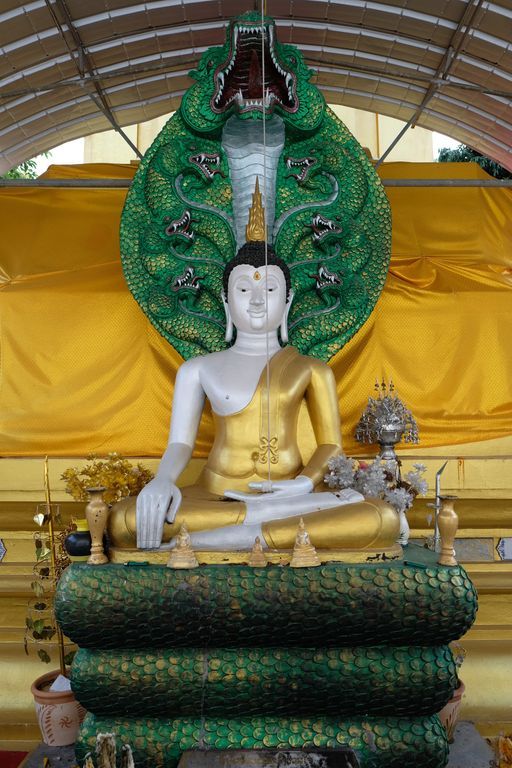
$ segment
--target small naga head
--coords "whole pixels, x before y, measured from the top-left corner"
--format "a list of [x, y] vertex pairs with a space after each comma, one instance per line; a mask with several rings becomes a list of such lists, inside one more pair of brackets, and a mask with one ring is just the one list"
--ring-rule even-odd
[[312, 219], [312, 223], [305, 226], [312, 229], [311, 237], [315, 245], [321, 247], [324, 245], [325, 241], [335, 238], [342, 233], [342, 227], [337, 222], [320, 214], [316, 214]]
[[174, 293], [178, 294], [178, 300], [186, 306], [190, 306], [194, 304], [201, 290], [200, 280], [204, 278], [201, 276], [196, 275], [193, 267], [187, 266], [183, 273], [171, 280], [170, 285], [170, 290]]
[[183, 241], [188, 245], [194, 240], [195, 234], [191, 226], [193, 220], [189, 211], [185, 210], [183, 214], [178, 218], [170, 221], [170, 217], [164, 217], [164, 223], [167, 225], [165, 229], [165, 234], [170, 237]]
[[312, 74], [305, 64], [302, 55], [295, 46], [282, 44], [277, 39], [274, 19], [267, 17], [263, 20], [257, 12], [251, 11], [231, 21], [227, 29], [227, 38], [223, 47], [212, 47], [203, 54], [197, 70], [189, 74], [198, 82], [187, 91], [182, 100], [181, 113], [187, 124], [195, 131], [213, 134], [219, 132], [230, 115], [236, 115], [241, 119], [261, 119], [275, 113], [296, 130], [309, 133], [318, 128], [324, 116], [325, 102], [319, 90], [309, 82]]
[[295, 178], [298, 184], [302, 185], [307, 182], [314, 171], [319, 165], [319, 161], [316, 157], [312, 156], [296, 157], [286, 157], [285, 164], [288, 171], [287, 177], [291, 177]]
[[148, 297], [148, 308], [150, 315], [158, 319], [167, 320], [176, 316], [177, 306], [180, 305], [186, 309], [191, 310], [194, 306], [197, 299], [201, 291], [200, 281], [202, 277], [195, 274], [195, 269], [191, 266], [187, 266], [181, 274], [177, 276], [172, 276], [167, 280], [163, 286], [159, 285], [155, 285], [151, 290]]
[[178, 276], [171, 279], [171, 290], [175, 291], [179, 291], [183, 289], [190, 290], [197, 294], [200, 288], [199, 282], [203, 277], [195, 275], [194, 267], [190, 266], [185, 268], [184, 272]]
[[221, 159], [219, 153], [197, 152], [193, 152], [188, 157], [188, 161], [194, 169], [197, 169], [204, 177], [207, 181], [211, 181], [214, 178], [215, 174], [219, 174], [224, 177], [225, 175], [221, 168]]
[[331, 299], [338, 296], [340, 294], [342, 287], [342, 279], [339, 274], [330, 271], [322, 264], [320, 264], [317, 273], [308, 276], [315, 280], [315, 288], [318, 295], [328, 306], [332, 303]]

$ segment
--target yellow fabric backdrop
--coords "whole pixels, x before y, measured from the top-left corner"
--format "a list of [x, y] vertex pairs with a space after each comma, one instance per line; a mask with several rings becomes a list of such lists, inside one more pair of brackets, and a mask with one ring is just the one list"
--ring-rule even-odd
[[[0, 198], [1, 415], [0, 453], [5, 456], [80, 455], [118, 451], [126, 455], [160, 456], [166, 441], [174, 376], [181, 357], [155, 331], [129, 293], [120, 267], [118, 229], [125, 191], [90, 189], [1, 189]], [[353, 340], [331, 362], [337, 379], [346, 450], [354, 451], [353, 429], [377, 377], [393, 378], [400, 395], [415, 414], [420, 428], [421, 448], [511, 436], [512, 432], [512, 192], [503, 189], [439, 188], [387, 188], [393, 211], [393, 256], [388, 280], [374, 313]], [[382, 177], [488, 178], [477, 166], [462, 164], [388, 164], [382, 168]], [[129, 166], [106, 165], [51, 168], [46, 176], [131, 177], [135, 169]], [[211, 443], [212, 423], [208, 413], [203, 420], [195, 455], [205, 456]]]

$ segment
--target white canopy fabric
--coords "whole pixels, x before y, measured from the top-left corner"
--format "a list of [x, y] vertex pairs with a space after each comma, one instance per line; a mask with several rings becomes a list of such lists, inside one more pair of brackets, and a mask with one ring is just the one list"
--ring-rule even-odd
[[[91, 133], [141, 122], [174, 110], [191, 81], [187, 74], [207, 47], [223, 43], [227, 19], [258, 6], [247, 0], [37, 0], [23, 4], [10, 0], [0, 1], [0, 172], [61, 143]], [[449, 135], [492, 157], [512, 171], [512, 0], [267, 0], [267, 13], [275, 18], [280, 41], [296, 44], [304, 54], [327, 101], [381, 113]]]

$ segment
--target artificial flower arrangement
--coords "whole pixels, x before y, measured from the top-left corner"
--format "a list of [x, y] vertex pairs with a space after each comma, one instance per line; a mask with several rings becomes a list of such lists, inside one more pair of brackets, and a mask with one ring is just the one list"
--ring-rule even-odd
[[416, 496], [426, 494], [428, 487], [426, 480], [422, 476], [426, 470], [426, 466], [419, 463], [413, 465], [415, 471], [410, 471], [402, 478], [394, 461], [382, 462], [379, 455], [370, 463], [347, 457], [343, 454], [329, 460], [328, 465], [329, 472], [324, 479], [328, 487], [337, 489], [352, 488], [366, 497], [378, 497], [383, 499], [393, 506], [400, 513], [404, 513], [411, 507]]
[[66, 469], [61, 477], [66, 483], [65, 490], [77, 501], [88, 501], [87, 489], [95, 487], [105, 487], [103, 498], [107, 504], [113, 504], [125, 497], [137, 495], [142, 489], [153, 477], [153, 473], [139, 462], [135, 466], [128, 460], [115, 452], [111, 452], [103, 459], [92, 454], [86, 457], [90, 462], [80, 469], [73, 467]]
[[409, 538], [409, 528], [406, 513], [411, 507], [417, 495], [423, 495], [427, 492], [428, 486], [423, 476], [426, 470], [426, 466], [419, 463], [413, 465], [414, 469], [401, 476], [399, 462], [395, 460], [383, 461], [379, 455], [371, 462], [366, 462], [351, 458], [343, 454], [329, 460], [328, 465], [329, 472], [323, 479], [330, 488], [337, 489], [353, 488], [365, 497], [375, 497], [383, 499], [395, 508], [400, 518], [400, 531], [399, 544], [407, 545]]

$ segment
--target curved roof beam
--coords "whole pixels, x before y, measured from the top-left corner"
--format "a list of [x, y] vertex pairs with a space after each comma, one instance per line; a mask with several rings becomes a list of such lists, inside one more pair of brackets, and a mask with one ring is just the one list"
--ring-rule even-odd
[[[349, 88], [344, 88], [327, 85], [319, 85], [322, 91], [338, 95], [355, 96], [368, 100], [371, 111], [371, 103], [379, 102], [379, 106], [375, 111], [392, 116], [397, 113], [389, 109], [389, 105], [397, 106], [414, 112], [418, 104], [405, 99], [399, 99], [384, 95], [377, 92], [370, 94], [366, 91]], [[478, 137], [478, 131], [462, 120], [456, 119], [432, 109], [425, 111], [451, 126], [463, 128], [464, 131]], [[184, 90], [167, 93], [146, 100], [145, 104], [154, 104], [166, 100], [170, 102], [183, 96]], [[12, 146], [7, 150], [11, 153], [28, 144], [36, 142], [51, 131], [46, 130]], [[92, 112], [81, 118], [76, 118], [59, 125], [61, 129], [74, 125], [79, 121], [101, 118], [101, 113], [99, 110]], [[118, 114], [138, 106], [138, 101], [118, 106], [115, 111]], [[503, 150], [509, 150], [509, 145], [494, 139], [490, 139], [496, 146]], [[508, 130], [512, 131], [512, 126], [500, 120], [500, 124]], [[426, 121], [421, 121], [425, 127], [429, 127]], [[490, 120], [485, 112], [481, 116]], [[465, 111], [468, 107], [467, 103], [463, 104]], [[480, 113], [473, 108], [468, 111]], [[125, 85], [130, 88], [130, 83]]]
[[[279, 28], [289, 28], [294, 30], [309, 29], [327, 30], [361, 39], [384, 39], [391, 43], [397, 42], [417, 50], [427, 50], [433, 53], [444, 54], [445, 48], [421, 39], [399, 34], [393, 34], [377, 29], [373, 30], [349, 25], [329, 24], [299, 19], [290, 20], [276, 19]], [[223, 20], [213, 22], [168, 26], [140, 32], [134, 32], [122, 37], [110, 38], [86, 46], [88, 53], [92, 55], [100, 51], [128, 45], [132, 42], [138, 42], [160, 37], [166, 35], [181, 34], [185, 31], [191, 32], [224, 28], [227, 23]], [[70, 59], [68, 55], [60, 55], [52, 59], [47, 59], [41, 63], [16, 72], [0, 81], [0, 88], [17, 80], [57, 64], [69, 63]], [[463, 53], [465, 63], [487, 72], [504, 72], [504, 77], [509, 78], [510, 74], [495, 65], [486, 64], [477, 58]], [[307, 50], [328, 51], [334, 53], [337, 49], [321, 46], [315, 47], [297, 43], [301, 49]], [[189, 49], [198, 55], [204, 51], [206, 47]], [[352, 54], [363, 55], [360, 50], [354, 50]], [[58, 31], [53, 28], [47, 32], [53, 31], [58, 35]], [[411, 65], [418, 67], [412, 58]], [[512, 44], [507, 43], [507, 48], [512, 49]], [[401, 66], [407, 66], [407, 62], [402, 61]], [[457, 25], [449, 23], [451, 28]], [[373, 6], [381, 6], [378, 2]], [[375, 55], [368, 52], [369, 57]], [[325, 0], [315, 0], [321, 3]], [[498, 49], [503, 51], [503, 45]], [[381, 57], [386, 61], [388, 57]]]
[[[322, 15], [329, 17], [326, 0], [304, 0], [300, 20], [289, 16], [276, 20], [283, 40], [293, 42], [305, 53], [308, 64], [316, 64], [318, 86], [337, 101], [416, 121], [425, 127], [454, 126], [450, 133], [480, 149], [492, 145], [495, 158], [509, 164], [510, 148], [502, 137], [512, 135], [507, 113], [511, 98], [512, 42], [506, 33], [512, 14], [511, 7], [486, 0], [444, 0], [442, 18], [434, 14], [429, 3], [410, 8], [407, 0], [329, 0], [333, 21], [326, 23]], [[19, 39], [6, 41], [4, 70], [22, 61], [22, 69], [9, 72], [0, 81], [0, 108], [0, 146], [13, 139], [17, 142], [3, 153], [16, 163], [22, 158], [14, 155], [14, 147], [32, 145], [33, 153], [70, 138], [83, 120], [83, 133], [109, 127], [98, 111], [100, 104], [95, 93], [108, 94], [112, 116], [127, 125], [173, 109], [185, 82], [185, 56], [193, 67], [206, 46], [194, 46], [194, 42], [220, 41], [225, 23], [217, 0], [149, 0], [115, 8], [110, 0], [94, 0], [81, 6], [77, 20], [60, 13], [55, 27], [50, 26], [52, 8], [63, 7], [72, 0], [34, 0], [23, 5], [23, 24], [13, 27], [19, 8], [0, 13], [0, 23], [20, 31]], [[183, 8], [179, 24], [168, 24], [164, 9]], [[89, 73], [78, 62], [76, 50], [90, 61]], [[133, 98], [147, 85], [151, 98]], [[77, 105], [82, 114], [69, 114]], [[480, 7], [482, 12], [475, 21], [474, 14]], [[85, 15], [93, 7], [101, 11]], [[63, 48], [56, 42], [61, 34]], [[171, 50], [176, 43], [181, 51]], [[64, 123], [56, 122], [62, 114]]]

